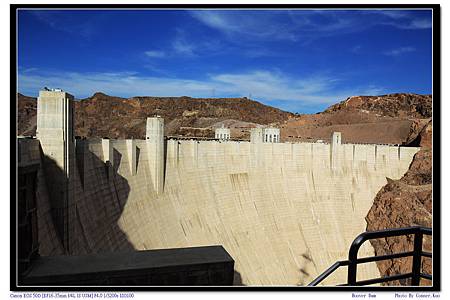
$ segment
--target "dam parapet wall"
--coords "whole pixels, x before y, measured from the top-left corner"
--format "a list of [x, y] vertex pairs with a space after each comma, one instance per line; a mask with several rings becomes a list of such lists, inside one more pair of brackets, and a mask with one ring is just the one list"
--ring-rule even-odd
[[[242, 141], [212, 141], [184, 140], [169, 139], [163, 145], [163, 161], [159, 171], [152, 159], [155, 149], [147, 140], [131, 139], [125, 140], [103, 139], [76, 139], [75, 144], [75, 159], [78, 176], [84, 178], [85, 168], [80, 166], [85, 165], [87, 152], [95, 156], [106, 165], [114, 169], [120, 169], [125, 176], [136, 176], [139, 165], [146, 164], [151, 174], [150, 169], [155, 172], [152, 176], [171, 167], [185, 166], [196, 167], [208, 165], [213, 161], [229, 161], [231, 166], [233, 161], [238, 159], [246, 161], [246, 168], [261, 166], [270, 166], [281, 163], [288, 164], [293, 162], [297, 165], [305, 168], [318, 167], [332, 170], [338, 173], [363, 166], [372, 171], [386, 169], [386, 177], [397, 177], [403, 174], [420, 148], [416, 147], [405, 147], [390, 145], [364, 144], [345, 144], [335, 145], [324, 143], [264, 143], [258, 144]], [[40, 162], [39, 139], [23, 139], [18, 139], [19, 147], [18, 164], [23, 165]], [[123, 164], [128, 165], [128, 171], [124, 168]]]

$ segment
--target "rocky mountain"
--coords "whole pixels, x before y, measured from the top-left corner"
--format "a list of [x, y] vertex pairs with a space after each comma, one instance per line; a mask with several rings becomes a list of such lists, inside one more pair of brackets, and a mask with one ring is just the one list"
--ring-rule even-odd
[[407, 118], [431, 118], [432, 114], [432, 99], [431, 95], [424, 95], [405, 93], [395, 93], [397, 94], [392, 94], [377, 96], [352, 96], [341, 102], [331, 106], [323, 112], [328, 113], [333, 113], [339, 111], [344, 111], [353, 112], [358, 111], [374, 113], [381, 116]]
[[432, 115], [432, 97], [428, 95], [406, 94], [390, 94], [378, 96], [353, 96], [337, 104], [331, 106], [323, 112], [311, 115], [301, 115], [291, 118], [282, 125], [282, 139], [289, 141], [311, 141], [319, 139], [327, 141], [335, 130], [342, 133], [344, 142], [369, 143], [408, 144], [411, 138], [416, 137], [424, 126], [429, 122]]
[[[294, 114], [245, 98], [213, 98], [167, 97], [143, 97], [123, 98], [111, 96], [101, 93], [96, 93], [92, 96], [74, 103], [75, 117], [75, 135], [86, 137], [133, 138], [145, 138], [145, 126], [147, 117], [157, 115], [162, 116], [165, 120], [165, 130], [167, 135], [208, 136], [214, 137], [214, 128], [225, 122], [230, 126], [237, 128], [244, 127], [253, 127], [259, 124], [266, 124], [285, 121]], [[36, 128], [36, 99], [18, 93], [18, 135], [34, 135]]]
[[18, 92], [17, 98], [18, 96], [17, 107], [17, 129], [18, 127], [17, 134], [20, 135], [35, 135], [37, 118], [36, 120], [37, 107], [36, 98], [25, 96], [19, 93]]
[[[248, 128], [272, 123], [282, 128], [281, 135], [282, 141], [300, 141], [329, 140], [332, 132], [337, 131], [342, 132], [344, 142], [373, 143], [406, 144], [416, 137], [431, 117], [432, 100], [430, 95], [402, 94], [394, 94], [379, 96], [355, 96], [331, 106], [321, 113], [306, 115], [297, 115], [274, 108], [246, 98], [217, 98], [213, 99], [182, 97], [143, 97], [123, 98], [111, 96], [101, 93], [96, 93], [92, 96], [75, 102], [75, 135], [87, 137], [133, 138], [144, 138], [146, 117], [156, 115], [164, 116], [166, 135], [175, 135], [213, 137], [214, 128], [224, 124], [231, 128], [232, 136], [236, 138], [248, 138]], [[36, 117], [36, 99], [18, 94], [18, 135], [35, 135]]]

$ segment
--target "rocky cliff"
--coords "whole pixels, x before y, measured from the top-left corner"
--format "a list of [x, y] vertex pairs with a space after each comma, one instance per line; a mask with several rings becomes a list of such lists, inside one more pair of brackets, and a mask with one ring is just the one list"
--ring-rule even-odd
[[[415, 156], [407, 173], [399, 180], [388, 180], [388, 184], [381, 189], [376, 196], [372, 207], [366, 217], [367, 225], [367, 230], [378, 230], [388, 228], [392, 228], [407, 227], [416, 225], [432, 227], [432, 124], [431, 121], [421, 130], [420, 134], [410, 143], [423, 147]], [[413, 250], [413, 237], [404, 238], [394, 237], [393, 238], [379, 239], [371, 241], [377, 255], [382, 255]], [[399, 259], [381, 261], [377, 263], [380, 273], [385, 276], [390, 275], [401, 274], [411, 272], [412, 258], [401, 258]], [[427, 258], [422, 258], [422, 268], [424, 273], [432, 274], [432, 268], [431, 259]], [[432, 252], [432, 241], [430, 237], [425, 236], [423, 247], [424, 251]], [[391, 282], [390, 285], [410, 285], [410, 279]], [[429, 285], [432, 283], [423, 279], [420, 285]]]

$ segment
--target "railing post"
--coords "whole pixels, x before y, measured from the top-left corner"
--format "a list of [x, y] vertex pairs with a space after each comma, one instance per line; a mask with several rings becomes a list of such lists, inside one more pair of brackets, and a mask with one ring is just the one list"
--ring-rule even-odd
[[350, 263], [348, 267], [348, 285], [353, 286], [356, 284], [356, 280], [357, 268], [356, 260], [350, 260]]
[[412, 265], [412, 278], [411, 285], [414, 286], [419, 286], [420, 284], [421, 261], [422, 259], [422, 243], [423, 235], [421, 231], [419, 230], [418, 229], [414, 236], [414, 253]]
[[357, 272], [357, 263], [358, 251], [360, 246], [364, 241], [363, 235], [359, 235], [353, 242], [350, 248], [349, 253], [348, 277], [347, 284], [351, 286], [355, 286], [356, 284]]

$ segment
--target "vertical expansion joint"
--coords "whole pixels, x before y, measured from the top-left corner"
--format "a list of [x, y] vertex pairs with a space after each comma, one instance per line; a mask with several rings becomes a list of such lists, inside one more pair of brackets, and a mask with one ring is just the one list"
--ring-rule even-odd
[[136, 153], [136, 144], [134, 139], [128, 139], [127, 141], [126, 139], [127, 151], [129, 164], [130, 170], [130, 174], [132, 175], [136, 175], [137, 169], [136, 171], [137, 163], [136, 158], [137, 160]]
[[330, 165], [332, 170], [336, 170], [340, 166], [338, 164], [340, 160], [339, 155], [339, 150], [341, 146], [341, 133], [339, 132], [333, 132], [331, 137], [330, 150]]
[[103, 159], [104, 163], [107, 164], [107, 162], [109, 166], [113, 166], [114, 162], [113, 155], [113, 148], [111, 144], [110, 139], [102, 139], [102, 143]]
[[191, 141], [192, 148], [193, 154], [192, 152], [194, 163], [194, 165], [197, 166], [198, 162], [198, 142], [194, 140]]
[[148, 157], [149, 167], [151, 171], [151, 176], [154, 189], [157, 194], [163, 193], [164, 179], [164, 172], [165, 168], [164, 163], [164, 155], [165, 151], [164, 146], [164, 119], [158, 116], [147, 118], [146, 131], [146, 137], [148, 152]]
[[77, 167], [78, 174], [83, 190], [85, 187], [85, 148], [86, 140], [76, 139], [75, 142], [75, 159]]

